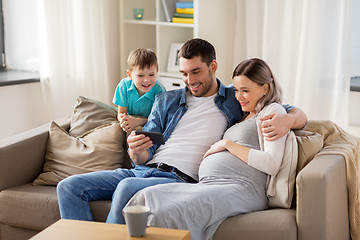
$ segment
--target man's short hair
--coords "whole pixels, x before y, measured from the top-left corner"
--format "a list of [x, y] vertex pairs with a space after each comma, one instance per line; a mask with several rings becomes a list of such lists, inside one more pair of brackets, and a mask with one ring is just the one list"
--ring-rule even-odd
[[212, 61], [217, 59], [216, 58], [216, 54], [215, 49], [213, 45], [207, 41], [199, 38], [195, 38], [188, 41], [182, 46], [178, 54], [179, 59], [180, 58], [182, 57], [187, 59], [191, 59], [200, 55], [202, 62], [204, 62], [209, 66]]

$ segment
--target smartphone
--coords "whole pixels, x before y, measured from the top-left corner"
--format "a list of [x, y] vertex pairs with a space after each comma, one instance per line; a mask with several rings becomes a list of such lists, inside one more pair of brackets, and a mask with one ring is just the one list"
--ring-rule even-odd
[[145, 134], [144, 135], [149, 137], [153, 143], [154, 144], [160, 145], [165, 144], [165, 140], [162, 133], [154, 132], [143, 131], [139, 130], [135, 130], [135, 134], [137, 135], [141, 134]]

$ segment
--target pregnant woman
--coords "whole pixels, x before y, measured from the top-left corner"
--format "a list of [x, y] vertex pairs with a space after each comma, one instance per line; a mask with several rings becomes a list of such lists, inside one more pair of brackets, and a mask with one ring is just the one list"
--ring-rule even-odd
[[197, 240], [202, 239], [211, 239], [217, 228], [226, 217], [267, 209], [268, 203], [266, 189], [268, 176], [272, 176], [278, 172], [282, 161], [287, 135], [275, 141], [268, 141], [263, 137], [259, 128], [261, 117], [271, 113], [284, 115], [286, 111], [281, 104], [281, 90], [274, 78], [271, 70], [263, 60], [254, 58], [242, 62], [235, 69], [233, 75], [233, 82], [236, 97], [245, 113], [244, 119], [227, 130], [224, 135], [223, 139], [211, 146], [204, 156], [204, 161], [200, 164], [199, 175], [200, 182], [196, 184], [179, 183], [159, 185], [147, 188], [139, 192], [129, 201], [128, 205], [146, 204], [155, 214], [148, 219], [151, 226], [182, 229], [187, 229], [191, 231], [191, 239]]

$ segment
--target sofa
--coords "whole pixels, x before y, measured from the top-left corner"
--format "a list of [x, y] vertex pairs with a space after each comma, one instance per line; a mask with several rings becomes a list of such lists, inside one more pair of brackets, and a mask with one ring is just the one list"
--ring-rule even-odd
[[[346, 164], [343, 156], [339, 154], [319, 154], [323, 149], [323, 135], [303, 130], [294, 131], [298, 137], [299, 147], [299, 155], [306, 159], [298, 163], [293, 203], [291, 209], [272, 208], [262, 211], [229, 217], [220, 225], [213, 238], [217, 240], [246, 239], [306, 240], [323, 239], [345, 240], [350, 238], [348, 208], [348, 199], [346, 177]], [[49, 149], [50, 123], [45, 125], [0, 141], [0, 240], [21, 239], [28, 239], [60, 219], [56, 191], [56, 186], [43, 184], [34, 185], [34, 181], [44, 172], [44, 166]], [[111, 201], [92, 201], [90, 205], [95, 221], [104, 222], [109, 211]], [[74, 119], [74, 115], [56, 121], [59, 126], [67, 131], [71, 128]], [[130, 162], [124, 150], [124, 162], [123, 167], [131, 167]], [[124, 143], [126, 135], [122, 134]]]

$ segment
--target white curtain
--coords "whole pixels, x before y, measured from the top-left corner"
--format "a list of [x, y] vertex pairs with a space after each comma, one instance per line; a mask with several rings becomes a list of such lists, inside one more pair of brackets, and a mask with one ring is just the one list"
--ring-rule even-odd
[[277, 0], [237, 0], [237, 10], [235, 36], [235, 51], [234, 64], [236, 65], [245, 59], [252, 57], [258, 57], [267, 61], [281, 85], [284, 93], [284, 103], [290, 103], [302, 109], [307, 115], [310, 120], [330, 120], [345, 128], [347, 127], [348, 117], [349, 74], [351, 13], [351, 0], [303, 0], [299, 1]]
[[70, 114], [76, 100], [77, 96], [81, 95], [90, 98], [99, 100], [107, 103], [111, 103], [114, 90], [120, 78], [119, 41], [119, 9], [118, 0], [50, 0], [38, 0], [41, 43], [41, 74], [43, 86], [44, 99], [50, 106], [50, 118], [53, 119]]

